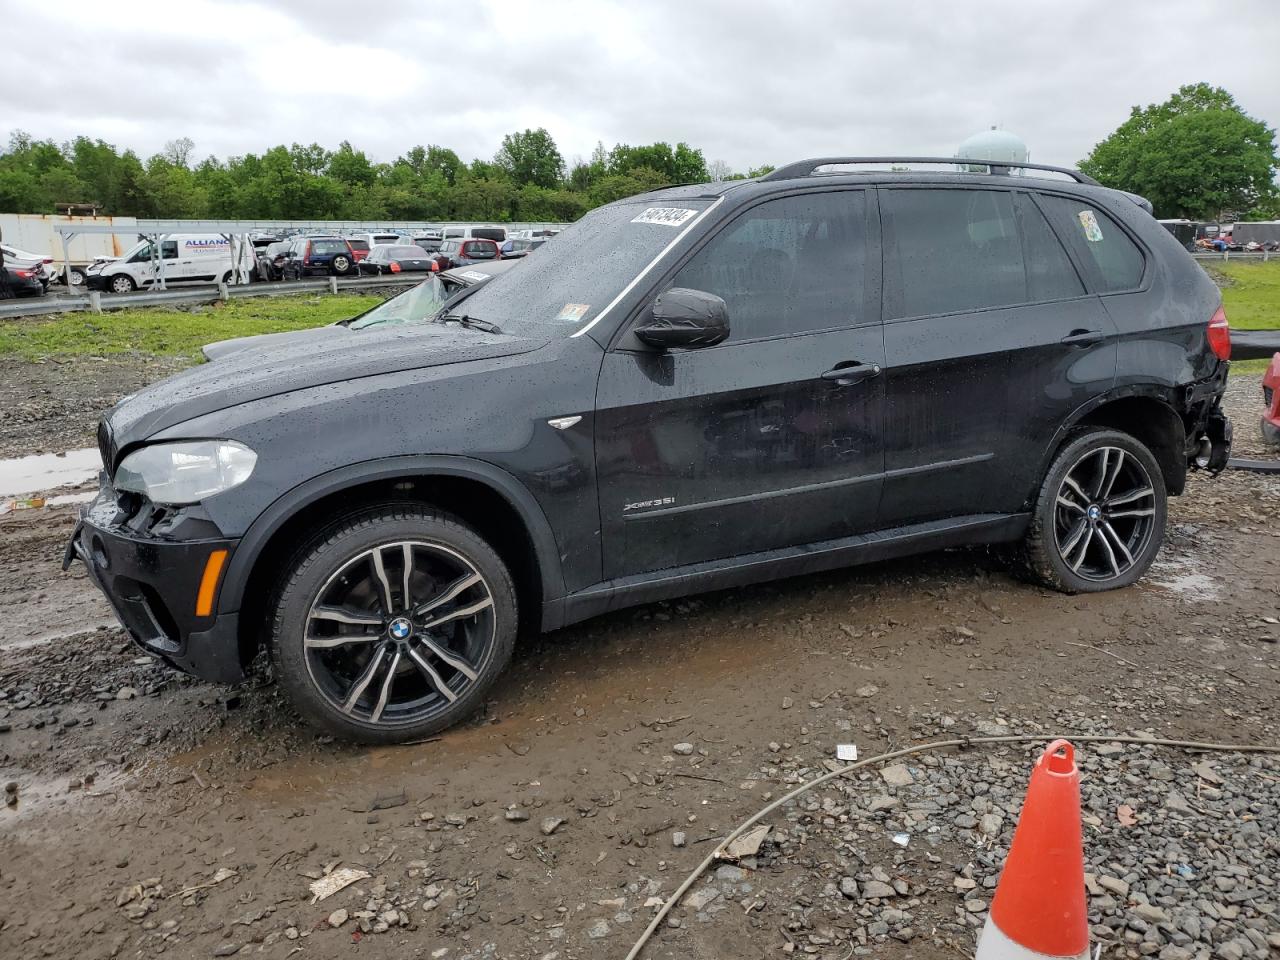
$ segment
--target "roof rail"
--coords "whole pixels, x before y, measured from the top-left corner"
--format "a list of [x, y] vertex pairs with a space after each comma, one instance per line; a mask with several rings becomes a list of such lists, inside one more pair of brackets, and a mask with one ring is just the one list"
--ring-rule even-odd
[[991, 175], [1006, 175], [1010, 167], [1014, 168], [1053, 172], [1069, 176], [1078, 183], [1100, 186], [1096, 180], [1077, 170], [1062, 167], [1028, 163], [982, 159], [926, 157], [904, 157], [885, 156], [881, 157], [828, 157], [803, 160], [780, 167], [761, 178], [762, 183], [812, 176], [819, 167], [830, 165], [859, 165], [909, 163], [957, 166], [961, 165], [986, 167]]

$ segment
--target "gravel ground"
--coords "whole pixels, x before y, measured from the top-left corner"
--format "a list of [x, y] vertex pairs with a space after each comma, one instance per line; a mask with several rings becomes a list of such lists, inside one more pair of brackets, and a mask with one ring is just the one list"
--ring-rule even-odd
[[42, 453], [57, 453], [96, 445], [95, 434], [100, 414], [123, 397], [190, 364], [182, 358], [122, 357], [118, 358], [78, 358], [31, 363], [0, 357], [0, 460]]
[[[1214, 481], [1199, 475], [1171, 508], [1170, 534], [1155, 570], [1131, 590], [1070, 598], [1016, 582], [994, 552], [962, 550], [624, 611], [524, 643], [480, 716], [426, 744], [369, 750], [332, 742], [303, 727], [265, 674], [236, 690], [193, 682], [142, 659], [115, 627], [83, 632], [104, 609], [80, 574], [55, 565], [72, 520], [69, 510], [27, 511], [0, 519], [0, 781], [15, 784], [0, 814], [0, 957], [331, 955], [469, 960], [623, 957], [653, 914], [716, 840], [766, 803], [826, 769], [840, 743], [855, 743], [864, 757], [932, 737], [993, 733], [1131, 735], [1280, 744], [1280, 477], [1229, 472]], [[773, 815], [759, 852], [700, 879], [648, 946], [645, 957], [687, 960], [786, 955], [930, 960], [971, 955], [1020, 807], [1036, 747], [937, 752], [833, 781]], [[1103, 956], [1239, 960], [1280, 955], [1280, 762], [1276, 757], [1081, 743], [1090, 922]], [[370, 875], [315, 903], [310, 883], [346, 866]], [[1256, 377], [1228, 400], [1243, 437], [1256, 404]]]

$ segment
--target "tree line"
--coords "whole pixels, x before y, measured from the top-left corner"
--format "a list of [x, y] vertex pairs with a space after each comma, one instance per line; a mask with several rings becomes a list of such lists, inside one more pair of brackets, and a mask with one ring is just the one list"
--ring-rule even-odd
[[[390, 163], [376, 163], [345, 140], [333, 151], [316, 144], [272, 147], [263, 153], [195, 161], [195, 145], [187, 137], [169, 142], [161, 152], [144, 160], [132, 150], [82, 136], [62, 145], [15, 131], [0, 156], [0, 212], [53, 213], [59, 204], [90, 202], [103, 214], [161, 218], [326, 219], [381, 221], [572, 221], [597, 205], [667, 185], [758, 176], [774, 168], [766, 166], [735, 174], [723, 161], [706, 162], [702, 151], [685, 143], [597, 146], [589, 158], [566, 163], [551, 134], [541, 128], [507, 134], [493, 159], [464, 163], [456, 152], [440, 145], [416, 146]], [[1182, 87], [1164, 103], [1132, 108], [1131, 116], [1081, 162], [1080, 168], [1106, 185], [1148, 197], [1161, 217], [1280, 219], [1275, 130], [1244, 112], [1226, 90], [1202, 83]]]
[[719, 161], [709, 167], [701, 151], [686, 144], [598, 145], [590, 157], [567, 164], [550, 134], [542, 128], [507, 134], [493, 160], [464, 163], [454, 150], [438, 145], [416, 146], [389, 163], [376, 163], [345, 140], [333, 151], [316, 144], [271, 147], [263, 153], [195, 161], [195, 144], [187, 137], [169, 142], [162, 151], [144, 160], [132, 150], [83, 136], [61, 144], [16, 131], [0, 156], [0, 213], [53, 213], [67, 203], [92, 203], [102, 215], [192, 219], [326, 219], [383, 221], [573, 221], [595, 206], [667, 185], [759, 175], [771, 167], [735, 174]]
[[1152, 202], [1159, 217], [1204, 220], [1263, 220], [1280, 218], [1280, 188], [1275, 181], [1280, 164], [1276, 149], [1275, 130], [1244, 112], [1227, 90], [1204, 83], [1183, 86], [1164, 103], [1133, 107], [1129, 118], [1094, 148], [1079, 168], [1105, 185], [1143, 195]]

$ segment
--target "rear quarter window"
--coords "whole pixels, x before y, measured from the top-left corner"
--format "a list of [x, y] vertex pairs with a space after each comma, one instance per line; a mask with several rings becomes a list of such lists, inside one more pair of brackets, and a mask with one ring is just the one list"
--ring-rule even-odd
[[1078, 255], [1092, 271], [1099, 292], [1108, 293], [1135, 289], [1141, 285], [1146, 261], [1141, 250], [1110, 215], [1081, 198], [1041, 195], [1040, 200], [1059, 230], [1076, 250]]

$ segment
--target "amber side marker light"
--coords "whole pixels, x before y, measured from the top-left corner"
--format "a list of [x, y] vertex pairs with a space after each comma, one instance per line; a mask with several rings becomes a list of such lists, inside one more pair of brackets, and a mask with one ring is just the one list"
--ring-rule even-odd
[[214, 597], [228, 554], [227, 549], [219, 549], [211, 552], [207, 560], [198, 591], [195, 614], [200, 617], [208, 616], [212, 613]]

